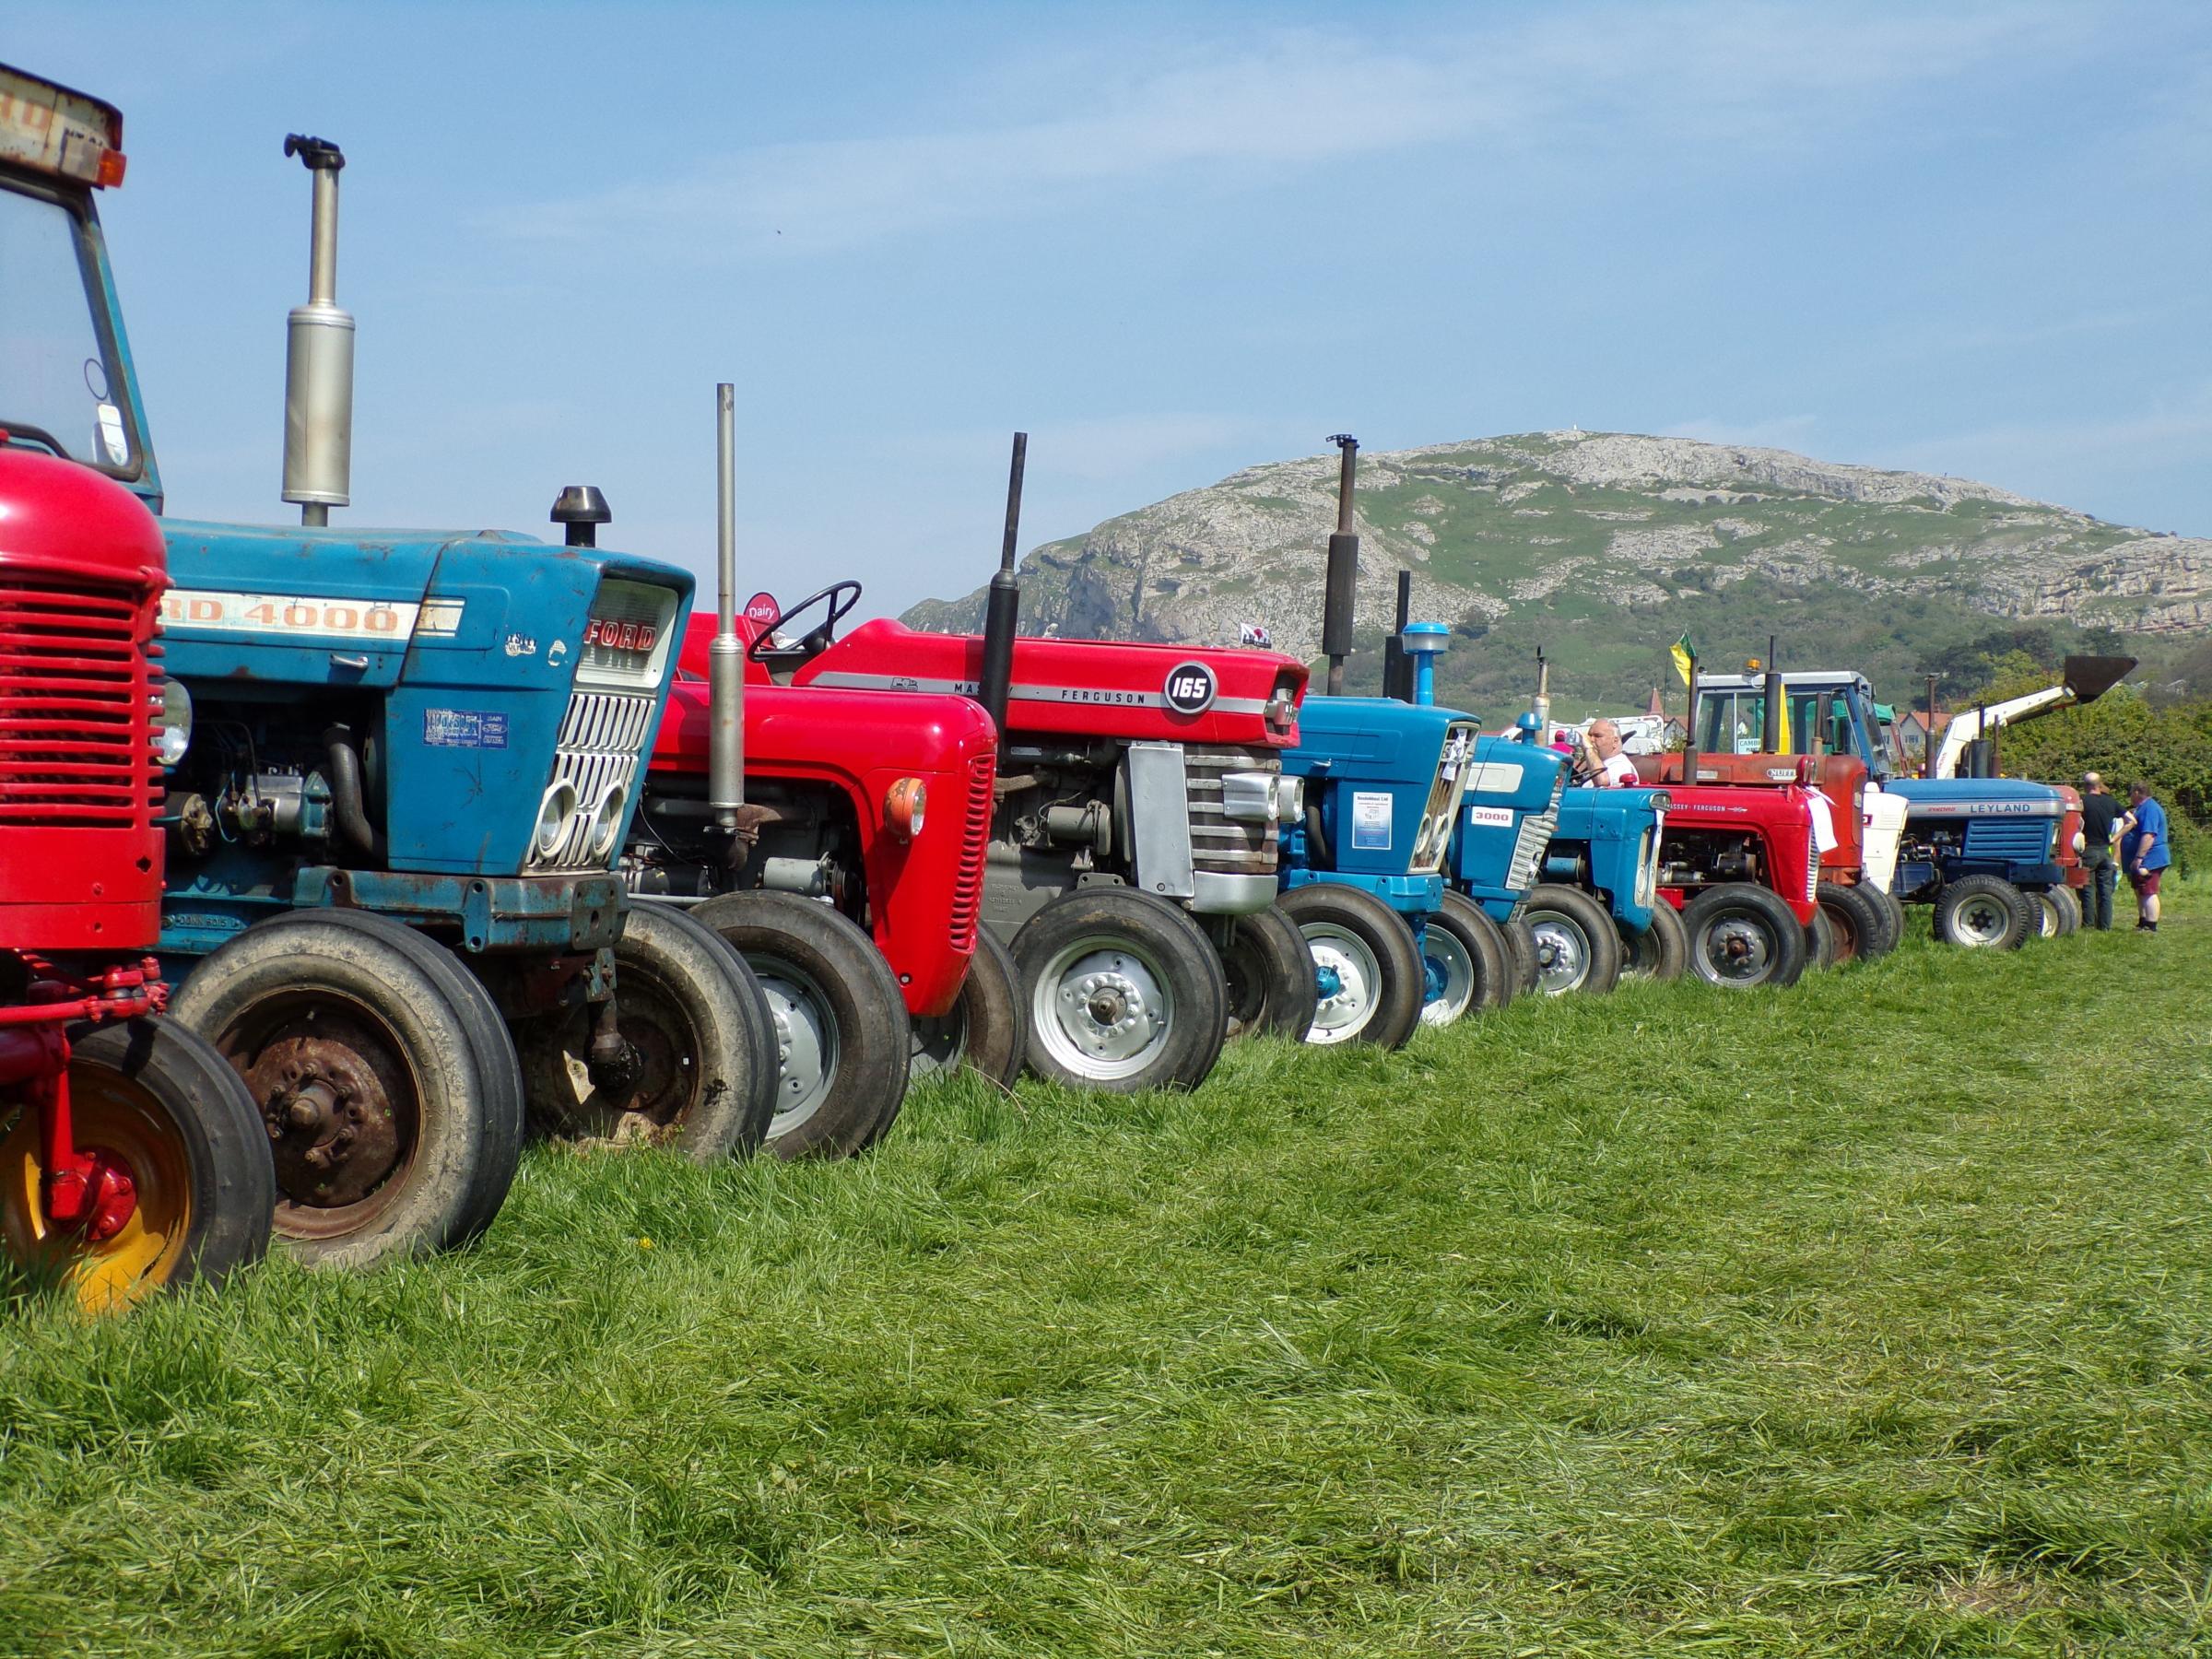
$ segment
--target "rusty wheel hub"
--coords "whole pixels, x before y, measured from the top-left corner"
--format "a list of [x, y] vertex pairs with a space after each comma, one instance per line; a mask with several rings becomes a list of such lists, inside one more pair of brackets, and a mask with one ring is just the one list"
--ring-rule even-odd
[[359, 1204], [384, 1183], [403, 1161], [403, 1134], [394, 1104], [375, 1069], [363, 1062], [362, 1050], [338, 1021], [323, 1020], [315, 1031], [288, 1031], [265, 1045], [245, 1076], [249, 1088], [262, 1105], [281, 1195], [292, 1204], [325, 1209]]

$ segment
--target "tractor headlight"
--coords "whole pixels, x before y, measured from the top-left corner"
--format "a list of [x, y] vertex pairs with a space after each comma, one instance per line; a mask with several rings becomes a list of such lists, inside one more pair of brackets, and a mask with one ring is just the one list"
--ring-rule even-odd
[[890, 833], [900, 841], [911, 842], [921, 833], [925, 820], [926, 806], [926, 783], [922, 778], [900, 778], [888, 787], [884, 801], [884, 821]]
[[173, 768], [182, 759], [190, 746], [194, 724], [193, 702], [187, 688], [176, 678], [168, 678], [163, 687], [160, 710], [157, 720], [156, 747], [159, 763], [165, 768]]
[[621, 784], [613, 784], [602, 794], [593, 810], [590, 836], [590, 852], [594, 858], [603, 858], [611, 851], [620, 829], [627, 806], [627, 791]]
[[565, 782], [558, 782], [547, 789], [542, 799], [534, 836], [534, 843], [540, 856], [549, 856], [557, 851], [565, 836], [570, 822], [577, 808], [577, 794], [572, 786]]
[[1282, 775], [1276, 780], [1277, 816], [1281, 824], [1302, 825], [1304, 818], [1304, 780], [1302, 776]]

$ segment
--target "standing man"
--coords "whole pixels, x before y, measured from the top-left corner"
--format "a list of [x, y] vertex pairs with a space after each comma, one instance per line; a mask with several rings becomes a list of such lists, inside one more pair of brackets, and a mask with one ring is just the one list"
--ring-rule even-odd
[[2123, 820], [2121, 848], [2122, 863], [2138, 900], [2138, 931], [2157, 932], [2160, 909], [2159, 894], [2162, 875], [2171, 863], [2167, 814], [2151, 797], [2147, 783], [2138, 781], [2130, 787], [2130, 810]]
[[2100, 773], [2091, 771], [2082, 775], [2082, 867], [2091, 875], [2089, 924], [2100, 931], [2110, 931], [2117, 871], [2112, 844], [2123, 811], [2117, 799], [2105, 789]]

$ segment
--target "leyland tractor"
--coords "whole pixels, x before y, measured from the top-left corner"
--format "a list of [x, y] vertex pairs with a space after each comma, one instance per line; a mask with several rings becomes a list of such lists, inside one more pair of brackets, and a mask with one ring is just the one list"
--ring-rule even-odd
[[1874, 721], [1871, 689], [1863, 679], [1841, 680], [1833, 676], [1768, 669], [1764, 673], [1700, 677], [1700, 780], [1751, 786], [1794, 784], [1817, 788], [1828, 802], [1832, 835], [1821, 850], [1818, 901], [1834, 937], [1837, 960], [1874, 959], [1890, 952], [1901, 937], [1904, 915], [1890, 889], [1906, 815], [1905, 802], [1884, 790], [1860, 757]]
[[[284, 492], [303, 521], [287, 529], [164, 521], [171, 586], [162, 603], [169, 675], [159, 723], [168, 788], [159, 819], [169, 860], [159, 956], [182, 980], [171, 1013], [211, 1042], [250, 1090], [276, 1179], [276, 1230], [307, 1261], [351, 1265], [462, 1242], [490, 1222], [516, 1170], [527, 1107], [564, 1130], [678, 1144], [700, 1158], [758, 1144], [773, 1100], [768, 1011], [743, 961], [709, 930], [673, 912], [629, 914], [617, 866], [690, 598], [691, 577], [673, 566], [597, 550], [592, 491], [563, 495], [564, 547], [494, 533], [334, 532], [327, 512], [348, 502], [353, 319], [335, 303], [338, 147], [298, 135], [287, 141], [314, 181], [310, 300], [290, 316]], [[89, 189], [82, 182], [8, 179], [25, 248], [88, 314], [69, 374], [49, 371], [82, 453], [159, 512], [163, 498]]]
[[979, 926], [996, 762], [996, 731], [975, 701], [953, 695], [907, 695], [775, 684], [770, 666], [793, 652], [782, 630], [821, 606], [824, 624], [841, 618], [859, 589], [845, 583], [783, 608], [763, 592], [739, 610], [735, 603], [733, 388], [719, 388], [723, 449], [721, 570], [716, 614], [692, 619], [623, 867], [631, 892], [641, 900], [684, 904], [747, 959], [767, 994], [779, 1055], [777, 1101], [766, 1145], [780, 1154], [850, 1155], [878, 1140], [900, 1111], [910, 1076], [965, 1065], [1004, 1086], [1013, 1082], [1026, 1056], [1027, 1018], [1007, 951]]
[[[1033, 1072], [1078, 1087], [1124, 1093], [1151, 1087], [1194, 1088], [1208, 1075], [1222, 1047], [1241, 981], [1265, 980], [1271, 1030], [1286, 1030], [1312, 987], [1312, 959], [1275, 908], [1279, 818], [1298, 794], [1280, 757], [1295, 742], [1307, 671], [1296, 659], [1265, 650], [1207, 651], [1148, 644], [1017, 636], [1018, 592], [1014, 565], [1024, 445], [1018, 434], [999, 570], [993, 579], [983, 635], [924, 634], [889, 620], [866, 621], [839, 639], [836, 625], [859, 601], [859, 584], [846, 582], [806, 601], [746, 649], [776, 685], [971, 698], [991, 715], [999, 744], [980, 911], [981, 926], [1010, 949], [1029, 1028], [1025, 1055]], [[802, 630], [794, 618], [819, 605], [821, 615]]]

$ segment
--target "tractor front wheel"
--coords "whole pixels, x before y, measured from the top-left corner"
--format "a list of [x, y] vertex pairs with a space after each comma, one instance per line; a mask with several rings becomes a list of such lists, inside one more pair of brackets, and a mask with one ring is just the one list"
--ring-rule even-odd
[[1641, 935], [1622, 931], [1623, 978], [1665, 982], [1680, 979], [1688, 967], [1688, 940], [1679, 913], [1665, 900], [1657, 900], [1652, 907], [1650, 924]]
[[762, 991], [744, 960], [713, 932], [673, 906], [640, 901], [630, 905], [616, 951], [614, 1023], [626, 1049], [626, 1066], [594, 1080], [588, 1053], [601, 1005], [589, 1005], [524, 1026], [520, 1044], [530, 1109], [542, 1125], [561, 1135], [600, 1142], [673, 1147], [698, 1163], [715, 1163], [759, 1148], [772, 1108], [776, 1050]]
[[2081, 924], [2081, 912], [2078, 900], [2071, 888], [2061, 886], [2040, 890], [2030, 895], [2037, 908], [2037, 936], [2043, 938], [2065, 937], [2077, 931]]
[[524, 1093], [514, 1045], [488, 992], [442, 947], [394, 920], [373, 912], [331, 908], [293, 911], [252, 926], [194, 968], [171, 1004], [172, 1016], [207, 1039], [243, 1079], [258, 1108], [276, 1166], [275, 1231], [310, 1265], [353, 1268], [457, 1246], [477, 1236], [498, 1213], [519, 1162], [524, 1125]]
[[1405, 1046], [1420, 1024], [1425, 985], [1424, 966], [1410, 929], [1398, 913], [1367, 890], [1320, 881], [1290, 890], [1280, 904], [1302, 933], [1315, 965], [1318, 995], [1316, 1014], [1304, 1040], [1321, 1045], [1359, 1041], [1392, 1049]]
[[1427, 918], [1420, 942], [1429, 990], [1420, 1013], [1424, 1024], [1446, 1025], [1471, 1012], [1500, 1008], [1514, 994], [1507, 946], [1496, 924], [1477, 904], [1457, 891], [1446, 888], [1441, 910]]
[[1029, 1066], [1039, 1076], [1079, 1088], [1126, 1094], [1155, 1088], [1194, 1089], [1209, 1075], [1225, 1041], [1228, 1017], [1225, 981], [1213, 943], [1180, 908], [1132, 888], [1103, 886], [1068, 892], [1048, 903], [1023, 924], [1011, 943], [1030, 1016]]
[[692, 908], [691, 918], [717, 933], [745, 959], [766, 999], [778, 1063], [775, 1104], [762, 1145], [785, 1159], [812, 1154], [843, 1158], [863, 1150], [888, 1131], [904, 1100], [912, 1058], [911, 1024], [896, 978], [872, 939], [852, 920], [826, 905], [793, 893], [754, 889], [724, 895]]
[[1547, 996], [1579, 992], [1603, 995], [1617, 988], [1621, 971], [1621, 951], [1618, 935], [1607, 910], [1583, 888], [1545, 881], [1532, 894], [1522, 914], [1533, 935], [1538, 965], [1539, 989]]
[[276, 1196], [266, 1135], [242, 1083], [219, 1054], [194, 1032], [171, 1019], [143, 1018], [126, 1022], [71, 1027], [68, 1074], [73, 1141], [78, 1153], [91, 1156], [108, 1189], [109, 1202], [83, 1225], [56, 1226], [48, 1208], [39, 1111], [26, 1106], [0, 1141], [0, 1233], [9, 1255], [30, 1281], [62, 1288], [89, 1314], [121, 1311], [151, 1295], [197, 1279], [216, 1284], [265, 1253]]
[[2018, 949], [2037, 929], [2037, 905], [2020, 888], [1997, 877], [1975, 874], [1944, 885], [1935, 903], [1934, 934], [1940, 942], [1972, 948]]
[[1529, 920], [1524, 912], [1500, 926], [1508, 948], [1508, 969], [1516, 994], [1533, 994], [1539, 990], [1541, 972], [1536, 944]]
[[1236, 918], [1228, 947], [1221, 952], [1228, 998], [1230, 1036], [1238, 1038], [1259, 1034], [1280, 1035], [1299, 1041], [1312, 1026], [1318, 1002], [1314, 962], [1300, 930], [1275, 905]]
[[1012, 954], [990, 932], [979, 932], [975, 949], [955, 1006], [945, 1016], [911, 1018], [910, 1083], [967, 1069], [1003, 1088], [1012, 1088], [1025, 1062], [1029, 1037], [1027, 1008]]
[[1767, 888], [1750, 883], [1728, 882], [1707, 888], [1689, 900], [1680, 917], [1688, 940], [1690, 967], [1705, 982], [1729, 989], [1794, 985], [1806, 968], [1806, 931], [1785, 901]]
[[1837, 962], [1876, 959], [1889, 953], [1898, 943], [1891, 910], [1877, 892], [1862, 885], [1822, 881], [1816, 893], [1821, 912], [1828, 918], [1836, 939]]

